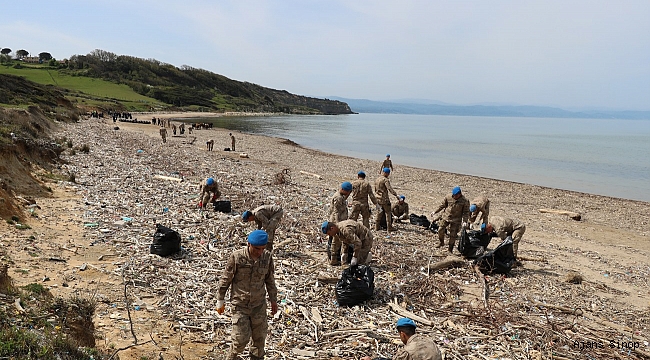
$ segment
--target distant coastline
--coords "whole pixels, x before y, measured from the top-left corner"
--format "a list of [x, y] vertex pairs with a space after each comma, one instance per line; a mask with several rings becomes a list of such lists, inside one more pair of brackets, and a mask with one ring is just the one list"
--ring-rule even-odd
[[516, 105], [459, 105], [422, 101], [418, 102], [380, 101], [361, 99], [353, 99], [338, 97], [329, 97], [329, 98], [347, 103], [353, 112], [364, 113], [403, 114], [436, 115], [469, 116], [529, 117], [540, 118], [571, 118], [594, 119], [617, 119], [640, 120], [650, 120], [650, 111], [596, 110], [572, 111], [554, 107], [544, 106]]

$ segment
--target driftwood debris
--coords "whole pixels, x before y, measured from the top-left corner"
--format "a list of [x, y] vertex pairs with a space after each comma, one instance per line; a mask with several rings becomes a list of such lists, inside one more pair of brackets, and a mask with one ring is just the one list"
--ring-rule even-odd
[[[296, 152], [282, 153], [271, 147], [262, 151], [251, 144], [250, 152], [255, 161], [242, 161], [235, 156], [207, 156], [197, 148], [178, 141], [160, 145], [160, 139], [126, 131], [116, 133], [114, 137], [88, 136], [106, 132], [106, 124], [86, 123], [65, 125], [67, 137], [76, 143], [89, 142], [95, 151], [81, 157], [63, 154], [63, 171], [75, 171], [78, 181], [74, 189], [84, 200], [70, 210], [83, 215], [79, 224], [97, 224], [83, 227], [83, 242], [64, 246], [82, 253], [87, 244], [103, 246], [82, 262], [93, 263], [102, 273], [123, 278], [128, 287], [129, 302], [121, 301], [120, 307], [129, 306], [137, 338], [147, 337], [138, 319], [149, 317], [177, 325], [167, 329], [182, 335], [185, 343], [213, 343], [216, 352], [227, 352], [227, 335], [231, 330], [231, 303], [223, 316], [215, 312], [216, 284], [232, 252], [246, 245], [246, 236], [255, 226], [241, 221], [240, 212], [264, 204], [280, 204], [286, 213], [277, 229], [273, 255], [279, 310], [269, 322], [268, 359], [358, 359], [364, 356], [391, 358], [401, 345], [395, 343], [395, 320], [408, 316], [418, 323], [418, 331], [433, 336], [448, 359], [510, 358], [514, 359], [643, 358], [635, 349], [630, 355], [617, 349], [576, 349], [573, 343], [614, 337], [642, 342], [648, 338], [648, 321], [642, 309], [621, 306], [619, 299], [634, 296], [615, 284], [626, 284], [631, 289], [645, 289], [650, 270], [645, 263], [601, 262], [609, 259], [605, 254], [564, 244], [566, 222], [537, 216], [526, 219], [532, 230], [546, 228], [559, 238], [554, 242], [533, 240], [520, 250], [532, 257], [552, 259], [560, 251], [595, 260], [599, 268], [606, 268], [615, 285], [598, 281], [583, 281], [579, 286], [561, 281], [568, 268], [566, 262], [520, 257], [521, 260], [537, 261], [535, 269], [519, 268], [508, 276], [477, 274], [467, 260], [454, 256], [445, 258], [446, 250], [431, 246], [431, 233], [409, 224], [401, 224], [393, 234], [375, 230], [371, 266], [375, 275], [374, 297], [354, 307], [338, 306], [335, 288], [344, 267], [330, 266], [325, 253], [327, 239], [318, 226], [328, 217], [328, 205], [342, 178], [334, 169], [344, 165], [349, 175], [375, 163], [349, 164], [343, 160], [326, 166], [307, 164], [299, 147]], [[196, 209], [196, 188], [172, 181], [152, 181], [152, 169], [162, 175], [182, 173], [182, 169], [196, 169], [196, 173], [184, 174], [187, 184], [196, 184], [217, 169], [222, 194], [234, 199], [232, 215]], [[156, 222], [178, 231], [184, 252], [165, 258], [148, 253]], [[406, 169], [396, 181], [412, 199], [421, 194], [424, 213], [432, 203], [416, 185], [423, 177], [411, 178]], [[126, 321], [127, 309], [113, 319], [112, 301], [98, 301], [97, 318], [108, 326]], [[102, 299], [121, 297], [122, 290], [116, 277], [98, 289]], [[285, 167], [294, 173], [306, 169], [283, 185], [273, 185], [274, 176]], [[48, 267], [78, 269], [77, 255], [64, 250], [71, 264], [48, 261]], [[155, 149], [133, 158], [133, 149]], [[4, 301], [14, 311], [13, 298], [3, 300], [0, 295], [0, 307]], [[573, 209], [564, 199], [553, 206]], [[214, 135], [201, 131], [197, 143]], [[132, 218], [128, 226], [117, 224], [124, 217]], [[129, 327], [119, 323], [123, 336], [129, 332]], [[68, 276], [89, 277], [74, 271]], [[578, 264], [567, 264], [579, 271]]]
[[159, 175], [154, 175], [154, 178], [157, 179], [172, 181], [181, 182], [184, 180], [181, 178], [174, 177]]
[[430, 271], [437, 271], [437, 270], [450, 268], [461, 267], [466, 266], [467, 262], [461, 258], [457, 257], [449, 256], [443, 260], [432, 265], [429, 268]]
[[309, 175], [314, 177], [320, 180], [322, 179], [322, 177], [321, 175], [301, 170], [300, 173], [305, 175]]
[[388, 304], [392, 310], [396, 312], [398, 314], [404, 317], [407, 317], [420, 323], [431, 326], [434, 323], [430, 320], [415, 314], [403, 308], [397, 304], [392, 302]]
[[574, 220], [579, 221], [581, 220], [581, 216], [579, 213], [570, 211], [551, 209], [539, 209], [539, 212], [544, 213], [549, 213], [553, 214], [566, 215], [570, 217], [570, 218]]

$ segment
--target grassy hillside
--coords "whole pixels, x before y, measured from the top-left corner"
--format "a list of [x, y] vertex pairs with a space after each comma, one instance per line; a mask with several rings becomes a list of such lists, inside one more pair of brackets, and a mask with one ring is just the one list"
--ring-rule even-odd
[[15, 61], [0, 66], [0, 74], [16, 75], [40, 84], [56, 86], [66, 90], [66, 98], [83, 106], [105, 109], [120, 108], [135, 111], [146, 111], [156, 109], [172, 108], [182, 110], [273, 112], [308, 114], [347, 114], [352, 113], [348, 105], [340, 101], [314, 98], [296, 95], [283, 90], [270, 89], [251, 83], [232, 80], [224, 76], [200, 69], [184, 66], [180, 68], [151, 59], [142, 59], [129, 56], [120, 56], [101, 50], [96, 50], [89, 54], [72, 56], [66, 64], [53, 67], [45, 65], [30, 65]]

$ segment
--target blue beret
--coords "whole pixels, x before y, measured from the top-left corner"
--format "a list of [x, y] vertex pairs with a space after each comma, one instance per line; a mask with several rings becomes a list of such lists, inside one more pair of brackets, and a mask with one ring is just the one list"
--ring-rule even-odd
[[383, 168], [383, 172], [386, 173], [390, 174], [390, 168]]
[[458, 186], [457, 186], [452, 189], [452, 195], [456, 195], [461, 193], [461, 188]]
[[248, 235], [248, 243], [254, 246], [263, 246], [267, 244], [268, 240], [268, 234], [263, 230], [255, 230]]
[[396, 327], [409, 326], [416, 328], [416, 325], [414, 321], [408, 318], [400, 318], [397, 322]]
[[213, 185], [214, 183], [214, 179], [212, 177], [208, 177], [210, 178], [207, 178], [206, 183], [208, 185]]
[[386, 154], [386, 157], [390, 157], [390, 154]]
[[346, 191], [352, 191], [352, 184], [349, 182], [345, 182], [341, 184], [341, 188]]
[[247, 210], [245, 211], [244, 211], [242, 215], [242, 219], [246, 221], [252, 214], [252, 212]]
[[359, 171], [357, 175], [360, 176], [366, 176], [365, 172], [361, 171]]
[[405, 198], [405, 196], [403, 195], [399, 195], [399, 199], [404, 200]]
[[475, 212], [477, 210], [477, 206], [475, 204], [471, 204], [469, 208], [470, 212]]
[[326, 234], [329, 228], [329, 223], [328, 221], [324, 221], [322, 224], [321, 229], [324, 235], [325, 234]]

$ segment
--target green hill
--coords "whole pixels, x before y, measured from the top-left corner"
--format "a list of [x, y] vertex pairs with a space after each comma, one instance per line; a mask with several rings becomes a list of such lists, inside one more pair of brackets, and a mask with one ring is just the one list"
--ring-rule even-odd
[[144, 59], [128, 56], [118, 56], [112, 53], [100, 50], [95, 50], [89, 54], [72, 56], [66, 64], [53, 67], [42, 65], [25, 65], [15, 62], [0, 67], [0, 73], [21, 76], [36, 83], [56, 86], [67, 90], [66, 95], [71, 101], [100, 108], [121, 108], [129, 110], [149, 110], [171, 108], [183, 110], [273, 112], [305, 114], [348, 114], [352, 112], [347, 104], [341, 101], [313, 98], [291, 94], [286, 91], [267, 88], [247, 82], [236, 81], [215, 73], [186, 66], [180, 68], [152, 59]]

